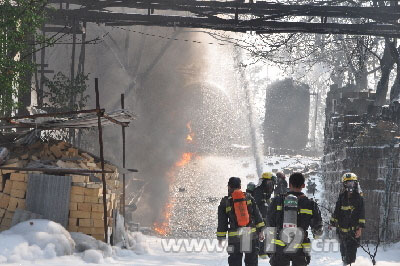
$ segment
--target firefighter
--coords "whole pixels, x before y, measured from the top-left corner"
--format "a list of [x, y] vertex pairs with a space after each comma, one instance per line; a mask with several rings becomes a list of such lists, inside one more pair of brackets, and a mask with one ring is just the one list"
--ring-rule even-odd
[[256, 186], [253, 182], [249, 182], [247, 185], [246, 192], [250, 194], [250, 195], [254, 197], [253, 192], [254, 194], [254, 190]]
[[354, 173], [345, 173], [342, 178], [343, 188], [344, 189], [337, 200], [335, 210], [331, 218], [331, 225], [336, 227], [340, 243], [340, 250], [344, 266], [355, 262], [357, 249], [359, 246], [362, 230], [365, 226], [365, 211], [363, 198], [359, 191], [358, 178]]
[[[275, 184], [276, 177], [274, 176], [272, 172], [267, 172], [263, 173], [260, 179], [259, 185], [254, 189], [253, 195], [259, 209], [264, 222], [266, 222], [267, 213], [269, 204], [271, 199], [271, 194], [273, 193]], [[264, 242], [261, 242], [260, 245], [259, 250], [260, 248], [259, 254], [260, 258], [265, 259], [267, 258], [267, 254], [264, 251]]]
[[288, 184], [285, 177], [284, 173], [280, 172], [278, 172], [277, 174], [276, 172], [277, 181], [277, 185], [275, 191], [275, 195], [282, 195], [287, 193], [288, 191]]
[[[244, 261], [246, 266], [258, 266], [258, 241], [263, 239], [262, 229], [264, 228], [265, 224], [261, 217], [260, 213], [254, 199], [250, 194], [241, 192], [241, 180], [237, 177], [230, 177], [228, 184], [228, 196], [226, 196], [222, 199], [218, 208], [218, 219], [217, 238], [220, 244], [228, 235], [228, 262], [230, 266], [238, 266], [242, 265], [242, 261], [243, 253], [245, 253], [245, 257]], [[244, 243], [244, 239], [248, 239], [248, 243]]]
[[265, 172], [260, 179], [259, 185], [254, 189], [254, 198], [260, 211], [263, 218], [264, 220], [266, 217], [269, 203], [270, 203], [271, 196], [274, 191], [275, 182], [276, 178], [273, 174], [272, 172]]
[[[287, 194], [278, 196], [273, 199], [268, 209], [267, 220], [267, 226], [274, 229], [271, 236], [266, 238], [274, 248], [274, 252], [271, 257], [270, 262], [271, 266], [289, 266], [291, 261], [293, 266], [304, 266], [309, 264], [311, 259], [309, 254], [311, 245], [307, 230], [310, 226], [315, 237], [322, 236], [322, 220], [320, 211], [317, 205], [313, 200], [309, 199], [301, 192], [305, 185], [305, 179], [303, 174], [299, 173], [293, 173], [289, 179], [289, 191]], [[298, 241], [298, 243], [292, 243], [292, 241]], [[287, 237], [292, 235], [292, 239]]]

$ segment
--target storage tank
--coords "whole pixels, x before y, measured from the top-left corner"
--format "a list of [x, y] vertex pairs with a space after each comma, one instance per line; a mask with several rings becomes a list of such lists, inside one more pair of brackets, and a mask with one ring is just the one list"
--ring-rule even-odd
[[267, 89], [266, 100], [266, 108], [264, 124], [264, 146], [267, 150], [269, 146], [278, 150], [300, 150], [305, 148], [308, 140], [309, 120], [310, 98], [309, 86], [305, 84], [296, 82], [291, 79], [285, 79], [274, 83]]

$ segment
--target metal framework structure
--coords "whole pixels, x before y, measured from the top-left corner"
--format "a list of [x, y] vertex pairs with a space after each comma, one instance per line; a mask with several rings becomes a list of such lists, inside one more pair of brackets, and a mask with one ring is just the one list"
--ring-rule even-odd
[[[71, 34], [72, 36], [70, 77], [72, 81], [76, 75], [85, 72], [86, 36], [87, 23], [103, 24], [107, 26], [127, 26], [138, 25], [168, 27], [198, 28], [236, 32], [255, 32], [259, 34], [278, 33], [306, 33], [329, 34], [370, 35], [396, 38], [400, 38], [400, 26], [397, 22], [400, 18], [400, 7], [395, 0], [386, 1], [380, 0], [356, 0], [360, 6], [345, 6], [346, 1], [314, 1], [310, 4], [284, 4], [269, 2], [256, 2], [252, 0], [248, 3], [243, 0], [219, 1], [211, 0], [84, 0], [49, 0], [47, 12], [49, 19], [42, 29], [43, 35], [56, 33]], [[44, 46], [40, 51], [40, 59], [34, 54], [33, 59], [39, 66], [34, 78], [38, 95], [38, 106], [42, 105], [44, 83], [46, 74], [54, 73], [45, 62], [46, 56], [46, 50]], [[76, 45], [77, 35], [81, 35], [80, 53]]]
[[[361, 0], [365, 5], [358, 7], [331, 5], [327, 2], [315, 2], [315, 4], [289, 5], [267, 2], [246, 3], [239, 1], [164, 0], [106, 0], [100, 1], [86, 0], [62, 0], [66, 5], [64, 9], [59, 0], [49, 0], [53, 4], [60, 4], [58, 9], [49, 10], [52, 23], [62, 25], [72, 25], [78, 21], [101, 23], [112, 26], [142, 25], [153, 26], [200, 28], [238, 32], [254, 31], [260, 33], [286, 33], [297, 32], [310, 33], [333, 34], [374, 35], [393, 37], [399, 37], [399, 26], [396, 21], [400, 19], [400, 8], [394, 0], [391, 6], [369, 6], [367, 1]], [[340, 22], [331, 22], [330, 18], [345, 18]]]
[[[247, 4], [242, 0], [221, 1], [209, 0], [100, 0], [48, 0], [48, 20], [42, 29], [43, 35], [60, 33], [72, 35], [70, 77], [72, 81], [77, 74], [85, 74], [85, 68], [87, 23], [103, 24], [107, 26], [125, 26], [140, 25], [151, 26], [197, 28], [236, 32], [255, 32], [259, 34], [280, 33], [305, 33], [330, 34], [370, 35], [394, 38], [400, 38], [400, 26], [397, 22], [400, 18], [400, 7], [395, 0], [386, 1], [382, 0], [356, 0], [361, 6], [345, 6], [346, 1], [315, 1], [310, 4], [284, 4], [268, 2], [256, 2], [252, 0]], [[35, 53], [32, 58], [38, 65], [38, 70], [34, 75], [34, 79], [38, 96], [38, 105], [42, 106], [43, 90], [46, 74], [54, 73], [46, 63], [46, 47], [41, 48], [39, 58]], [[76, 45], [77, 35], [80, 35], [81, 45]], [[389, 7], [384, 5], [390, 3]]]

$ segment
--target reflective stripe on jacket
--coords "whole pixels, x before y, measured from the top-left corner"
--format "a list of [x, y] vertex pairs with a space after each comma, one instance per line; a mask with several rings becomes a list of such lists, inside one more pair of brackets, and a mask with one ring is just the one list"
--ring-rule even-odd
[[[236, 218], [234, 210], [232, 198], [227, 196], [222, 199], [218, 207], [218, 226], [216, 235], [218, 239], [226, 238], [227, 235], [229, 239], [230, 238], [235, 238], [239, 239], [240, 236], [247, 232], [253, 234], [252, 238], [253, 237], [257, 237], [257, 233], [256, 235], [255, 232], [260, 232], [265, 225], [265, 224], [261, 216], [260, 212], [254, 199], [250, 194], [246, 193], [246, 201], [249, 214], [250, 218], [250, 224], [245, 228], [237, 226]], [[247, 227], [250, 230], [246, 230]]]
[[359, 228], [365, 227], [366, 220], [365, 219], [365, 211], [363, 197], [358, 193], [352, 193], [350, 198], [348, 192], [344, 192], [339, 195], [338, 200], [336, 203], [335, 210], [330, 220], [331, 224], [339, 229], [339, 231], [344, 233], [353, 232]]

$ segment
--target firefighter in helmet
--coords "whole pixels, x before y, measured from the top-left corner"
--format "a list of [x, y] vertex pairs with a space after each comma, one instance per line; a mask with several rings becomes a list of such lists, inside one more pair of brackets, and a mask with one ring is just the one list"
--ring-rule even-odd
[[270, 202], [271, 196], [274, 191], [275, 184], [276, 182], [276, 178], [273, 174], [272, 172], [267, 172], [263, 173], [260, 179], [259, 184], [254, 190], [254, 191], [253, 195], [259, 209], [263, 218], [265, 219], [267, 214], [268, 206]]
[[[274, 191], [276, 181], [276, 177], [274, 176], [272, 172], [267, 172], [263, 173], [260, 179], [259, 184], [254, 190], [253, 195], [259, 209], [264, 222], [266, 222], [267, 216], [268, 206], [271, 200], [271, 196]], [[267, 254], [264, 251], [264, 244], [262, 241], [260, 244], [260, 250], [259, 254], [260, 258], [265, 259], [267, 258]]]
[[253, 194], [256, 187], [256, 186], [253, 182], [249, 182], [247, 185], [246, 192], [250, 194], [250, 195], [254, 197], [254, 196]]
[[[237, 177], [230, 177], [228, 184], [228, 196], [223, 197], [218, 208], [218, 219], [217, 238], [220, 243], [228, 237], [228, 246], [227, 250], [229, 254], [228, 259], [229, 266], [238, 266], [242, 265], [242, 261], [243, 253], [245, 253], [245, 257], [244, 261], [246, 266], [258, 266], [258, 241], [263, 239], [262, 229], [264, 228], [265, 224], [261, 217], [260, 213], [253, 197], [249, 194], [241, 191], [241, 180]], [[245, 243], [247, 239], [249, 243]]]
[[340, 194], [336, 203], [335, 210], [331, 218], [331, 225], [336, 227], [340, 243], [340, 248], [343, 264], [346, 265], [354, 263], [356, 259], [356, 253], [359, 246], [362, 230], [365, 226], [365, 213], [363, 197], [359, 187], [357, 174], [351, 173], [346, 173], [342, 176], [343, 190]]
[[267, 227], [275, 229], [267, 233], [272, 235], [266, 238], [270, 243], [269, 248], [273, 247], [273, 251], [269, 250], [267, 252], [272, 254], [270, 261], [271, 266], [289, 266], [291, 261], [293, 266], [304, 266], [310, 264], [310, 256], [311, 244], [307, 231], [310, 226], [315, 238], [322, 235], [322, 220], [320, 211], [316, 203], [312, 200], [306, 197], [302, 190], [305, 186], [305, 176], [301, 173], [293, 173], [289, 179], [289, 192], [283, 195], [279, 195], [274, 198], [268, 208], [267, 221]]

